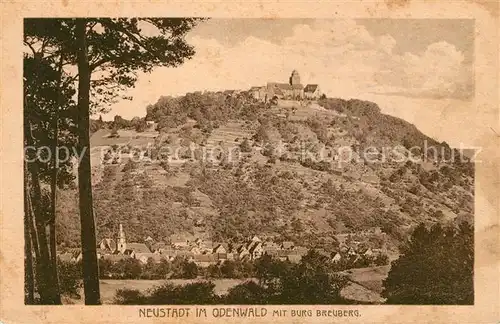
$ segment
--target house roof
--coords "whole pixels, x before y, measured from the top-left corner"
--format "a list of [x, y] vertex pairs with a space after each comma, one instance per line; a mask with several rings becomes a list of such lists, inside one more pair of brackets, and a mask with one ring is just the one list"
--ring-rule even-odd
[[273, 82], [269, 82], [268, 84], [268, 88], [272, 88], [276, 91], [277, 89], [284, 90], [291, 90], [293, 89], [291, 84], [287, 83], [281, 83]]
[[246, 246], [246, 247], [249, 251], [250, 250], [254, 247], [253, 246], [257, 244], [259, 242], [253, 241], [249, 242]]
[[276, 243], [271, 241], [267, 241], [263, 243], [263, 247], [272, 248], [279, 248], [279, 244]]
[[177, 255], [177, 251], [171, 248], [160, 248], [158, 251], [160, 254], [161, 255], [173, 256]]
[[126, 249], [123, 253], [124, 255], [129, 256], [130, 256], [134, 253], [135, 253], [134, 251], [130, 249]]
[[214, 254], [215, 252], [215, 251], [221, 248], [222, 248], [226, 251], [228, 251], [228, 246], [227, 244], [219, 243], [220, 244], [215, 244], [213, 250]]
[[146, 244], [142, 243], [128, 243], [127, 246], [127, 250], [132, 250], [136, 253], [150, 253], [151, 251], [147, 246]]
[[155, 251], [160, 249], [164, 249], [168, 246], [166, 242], [160, 241], [162, 242], [157, 242], [151, 245], [151, 250]]
[[106, 254], [108, 255], [104, 255], [103, 258], [105, 260], [107, 260], [111, 262], [117, 262], [126, 259], [130, 258], [130, 256], [123, 255], [119, 254]]
[[256, 244], [253, 244], [251, 248], [249, 250], [250, 253], [252, 253], [257, 249], [259, 248], [262, 249], [262, 244], [260, 242], [256, 242]]
[[177, 242], [193, 241], [194, 240], [194, 236], [192, 234], [188, 233], [176, 233], [178, 234], [173, 234], [170, 236], [170, 240], [172, 243]]
[[136, 259], [141, 259], [139, 258], [145, 257], [149, 259], [149, 258], [153, 258], [155, 260], [159, 260], [160, 255], [156, 254], [150, 252], [148, 253], [136, 253], [135, 256]]
[[198, 255], [195, 255], [194, 258], [195, 262], [216, 262], [216, 259], [214, 255], [212, 254], [202, 254]]
[[253, 235], [255, 236], [252, 236], [250, 240], [253, 241], [257, 242], [261, 242], [262, 241], [257, 235]]
[[299, 255], [295, 254], [291, 254], [287, 255], [287, 260], [291, 262], [296, 263], [301, 262], [299, 261], [303, 258]]
[[290, 86], [292, 87], [290, 88], [295, 89], [302, 89], [305, 87], [301, 84], [294, 84]]
[[104, 244], [106, 248], [110, 249], [111, 250], [115, 250], [117, 246], [115, 240], [108, 238], [104, 238], [106, 239], [102, 239], [99, 243], [99, 245]]
[[226, 253], [219, 253], [215, 255], [216, 259], [226, 259], [228, 258], [228, 254]]
[[301, 246], [297, 246], [296, 245], [295, 250], [299, 255], [303, 255], [302, 256], [307, 254], [308, 253], [308, 249], [305, 247]]
[[208, 247], [206, 248], [210, 247], [210, 248], [214, 246], [214, 243], [211, 241], [202, 241], [200, 245], [204, 247]]
[[271, 256], [275, 256], [279, 255], [280, 250], [279, 250], [275, 248], [266, 248], [265, 246], [264, 251], [264, 253], [269, 255]]
[[321, 255], [330, 257], [330, 253], [329, 253], [322, 248], [318, 248], [320, 249], [316, 249], [316, 252]]
[[318, 86], [317, 84], [307, 84], [305, 88], [304, 87], [304, 92], [312, 92], [317, 91], [315, 90], [319, 87]]
[[176, 255], [181, 257], [185, 257], [187, 258], [192, 257], [195, 255], [192, 252], [183, 250], [179, 250]]

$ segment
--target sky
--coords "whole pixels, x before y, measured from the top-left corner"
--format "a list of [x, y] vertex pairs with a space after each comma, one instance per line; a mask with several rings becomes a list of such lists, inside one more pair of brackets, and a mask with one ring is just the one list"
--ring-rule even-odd
[[205, 90], [248, 89], [252, 86], [264, 85], [269, 81], [286, 82], [292, 70], [296, 69], [300, 74], [302, 83], [319, 84], [321, 90], [329, 96], [347, 99], [356, 98], [375, 101], [384, 112], [403, 118], [415, 124], [430, 136], [450, 142], [458, 140], [437, 127], [429, 127], [428, 118], [438, 118], [445, 113], [451, 123], [462, 123], [461, 116], [473, 105], [474, 91], [473, 57], [474, 53], [474, 21], [465, 19], [331, 19], [327, 20], [309, 19], [210, 19], [196, 26], [186, 37], [187, 42], [195, 46], [196, 55], [178, 68], [159, 67], [148, 74], [140, 74], [136, 86], [127, 94], [133, 97], [133, 101], [120, 101], [102, 118], [111, 119], [117, 114], [125, 118], [145, 115], [146, 106], [155, 103], [161, 95], [181, 95], [187, 92]]

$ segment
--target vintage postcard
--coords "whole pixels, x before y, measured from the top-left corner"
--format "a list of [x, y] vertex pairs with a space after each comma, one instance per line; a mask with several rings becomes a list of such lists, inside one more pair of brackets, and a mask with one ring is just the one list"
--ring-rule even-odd
[[498, 208], [499, 88], [498, 3], [485, 1], [273, 2], [251, 3], [79, 2], [64, 0], [60, 2], [11, 2], [2, 4], [2, 149], [1, 276], [0, 323], [321, 323], [344, 322], [369, 323], [499, 323], [499, 251]]

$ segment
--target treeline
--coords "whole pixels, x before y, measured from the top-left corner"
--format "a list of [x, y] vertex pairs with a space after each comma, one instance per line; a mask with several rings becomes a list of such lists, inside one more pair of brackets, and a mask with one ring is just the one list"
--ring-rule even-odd
[[345, 277], [331, 273], [327, 265], [327, 258], [316, 252], [312, 251], [301, 260], [300, 264], [293, 264], [276, 260], [266, 256], [258, 260], [255, 265], [255, 280], [249, 280], [230, 289], [227, 294], [218, 297], [214, 291], [215, 285], [211, 282], [193, 283], [181, 286], [175, 286], [168, 283], [154, 288], [147, 293], [143, 293], [137, 290], [125, 289], [117, 291], [114, 302], [118, 304], [259, 304], [346, 304], [350, 302], [341, 297], [340, 291], [349, 283]]
[[145, 118], [135, 117], [130, 120], [128, 120], [119, 115], [115, 115], [113, 121], [103, 121], [102, 116], [100, 116], [98, 120], [90, 119], [90, 132], [91, 134], [101, 129], [109, 129], [112, 131], [111, 136], [117, 136], [117, 131], [120, 129], [133, 129], [138, 132], [144, 132], [147, 128], [147, 123]]
[[[157, 262], [151, 258], [145, 263], [133, 258], [125, 258], [114, 262], [107, 259], [99, 259], [99, 275], [100, 279], [141, 279], [150, 280], [173, 279], [192, 279], [196, 278], [215, 279], [236, 279], [253, 278], [258, 275], [258, 267], [262, 262], [259, 258], [255, 261], [247, 260], [226, 260], [222, 263], [212, 264], [207, 267], [202, 267], [181, 257], [177, 257], [171, 261], [164, 259], [159, 262]], [[326, 257], [328, 265], [329, 271], [341, 271], [354, 268], [362, 268], [372, 266], [380, 266], [388, 264], [388, 256], [382, 254], [376, 257], [368, 256], [345, 256], [340, 260], [336, 262], [330, 262], [330, 258]], [[69, 262], [59, 261], [59, 265], [65, 270], [69, 277], [79, 278], [79, 273], [76, 267], [74, 274], [70, 271], [73, 267], [74, 262]], [[280, 264], [288, 264], [288, 261], [284, 261]]]
[[201, 267], [181, 257], [178, 257], [171, 261], [163, 260], [156, 262], [150, 258], [147, 263], [143, 264], [139, 260], [131, 258], [123, 259], [116, 262], [101, 259], [99, 265], [101, 279], [145, 279], [149, 280], [172, 279], [192, 279], [200, 277], [208, 279], [226, 278], [235, 279], [249, 278], [254, 277], [255, 273], [254, 263], [250, 261], [236, 261], [228, 260], [219, 264], [214, 264], [207, 267]]
[[188, 118], [196, 120], [200, 129], [205, 133], [210, 133], [212, 130], [230, 119], [236, 118], [255, 121], [261, 112], [267, 107], [265, 103], [259, 102], [245, 94], [230, 96], [220, 92], [193, 92], [180, 97], [162, 96], [155, 104], [147, 106], [147, 113], [146, 118], [154, 121], [158, 123], [158, 130], [175, 127], [184, 124]]
[[[341, 122], [343, 127], [360, 142], [360, 151], [369, 146], [380, 147], [388, 145], [401, 145], [408, 149], [411, 147], [420, 149], [419, 153], [422, 157], [426, 154], [429, 158], [445, 159], [449, 160], [454, 153], [458, 161], [462, 153], [457, 150], [452, 149], [446, 142], [439, 142], [425, 135], [421, 132], [413, 125], [399, 118], [384, 114], [382, 114], [378, 105], [372, 102], [355, 99], [346, 100], [338, 98], [324, 98], [319, 101], [319, 104], [327, 109], [333, 110], [346, 115]], [[468, 157], [463, 156], [463, 161], [468, 161]], [[427, 152], [425, 152], [425, 141], [427, 144]], [[418, 153], [415, 148], [412, 153]]]

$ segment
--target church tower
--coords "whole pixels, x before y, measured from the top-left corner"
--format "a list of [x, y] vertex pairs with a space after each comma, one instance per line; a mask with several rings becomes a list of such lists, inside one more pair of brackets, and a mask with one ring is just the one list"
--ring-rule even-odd
[[117, 249], [119, 252], [123, 254], [125, 252], [126, 248], [126, 239], [125, 234], [123, 230], [122, 224], [120, 222], [119, 227], [118, 240]]
[[293, 70], [289, 80], [289, 82], [292, 86], [295, 85], [299, 85], [300, 83], [300, 77], [298, 72], [296, 71], [298, 70]]

